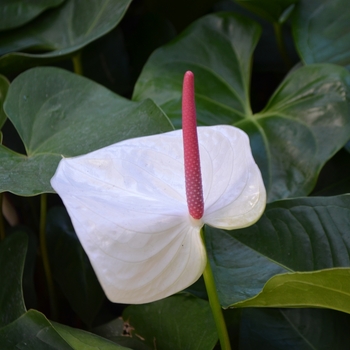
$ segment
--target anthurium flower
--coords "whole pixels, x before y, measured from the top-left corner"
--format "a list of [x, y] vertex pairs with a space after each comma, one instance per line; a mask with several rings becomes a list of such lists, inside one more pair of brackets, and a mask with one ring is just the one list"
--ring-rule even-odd
[[113, 302], [138, 304], [158, 300], [182, 290], [192, 284], [201, 276], [206, 264], [206, 251], [200, 235], [203, 224], [225, 229], [243, 228], [256, 222], [265, 208], [266, 196], [260, 172], [253, 159], [247, 135], [239, 129], [226, 125], [196, 128], [194, 97], [194, 80], [192, 72], [186, 72], [184, 81], [183, 104], [183, 129], [162, 134], [126, 140], [82, 156], [62, 159], [51, 183], [64, 202], [78, 236], [90, 260], [98, 278], [108, 298]]

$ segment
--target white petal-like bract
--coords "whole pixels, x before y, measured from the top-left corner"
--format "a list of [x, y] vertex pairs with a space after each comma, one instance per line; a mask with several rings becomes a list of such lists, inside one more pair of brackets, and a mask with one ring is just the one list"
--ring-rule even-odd
[[52, 186], [61, 197], [68, 211], [77, 234], [90, 260], [98, 278], [108, 298], [113, 302], [138, 304], [158, 300], [182, 290], [196, 281], [203, 272], [206, 262], [206, 252], [200, 236], [200, 228], [204, 224], [227, 229], [245, 227], [255, 222], [263, 212], [266, 200], [266, 194], [259, 170], [252, 157], [248, 138], [244, 132], [231, 126], [198, 127], [198, 132], [205, 207], [203, 217], [199, 222], [190, 218], [187, 206], [185, 188], [182, 135], [181, 130], [150, 136], [127, 140], [78, 157], [62, 159], [51, 182]]

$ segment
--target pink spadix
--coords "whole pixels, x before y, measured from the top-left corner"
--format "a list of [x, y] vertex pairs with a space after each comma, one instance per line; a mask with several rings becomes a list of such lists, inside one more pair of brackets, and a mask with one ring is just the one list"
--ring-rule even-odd
[[195, 219], [199, 219], [202, 218], [204, 211], [204, 205], [202, 183], [200, 161], [199, 149], [197, 132], [196, 115], [194, 88], [194, 74], [188, 70], [185, 74], [183, 83], [182, 106], [182, 125], [183, 135], [184, 157], [185, 179], [187, 203], [190, 215]]

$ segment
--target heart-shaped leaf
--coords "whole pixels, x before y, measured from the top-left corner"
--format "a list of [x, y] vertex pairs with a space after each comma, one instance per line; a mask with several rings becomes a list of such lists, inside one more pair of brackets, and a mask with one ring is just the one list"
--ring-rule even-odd
[[34, 195], [45, 192], [54, 192], [49, 181], [53, 175], [62, 156], [67, 157], [83, 154], [120, 141], [129, 138], [169, 131], [173, 128], [169, 121], [155, 104], [149, 100], [137, 103], [124, 99], [101, 86], [87, 79], [58, 68], [35, 68], [24, 73], [15, 79], [11, 85], [4, 106], [5, 112], [17, 130], [25, 146], [27, 155], [18, 154], [0, 145], [0, 191], [7, 191], [26, 196]]
[[[0, 55], [8, 54], [0, 58], [0, 70], [10, 72], [56, 61], [73, 54], [75, 52], [108, 32], [118, 24], [124, 15], [132, 0], [87, 0], [83, 1], [75, 0], [66, 1], [62, 6], [61, 6], [47, 12], [34, 21], [25, 26], [7, 33], [3, 33], [0, 37]], [[46, 53], [35, 54], [29, 53], [10, 53], [15, 51], [49, 51]]]
[[2, 127], [6, 120], [6, 115], [3, 110], [3, 104], [9, 87], [9, 83], [7, 79], [4, 76], [0, 75], [0, 131]]
[[152, 348], [173, 350], [182, 349], [213, 349], [218, 339], [214, 321], [209, 304], [208, 302], [185, 294], [177, 295], [152, 303], [141, 305], [132, 305], [126, 308], [123, 314], [123, 319], [130, 326], [129, 331], [132, 337], [137, 337], [141, 339]]
[[61, 4], [65, 0], [37, 0], [34, 2], [25, 2], [9, 0], [2, 0], [0, 8], [0, 31], [12, 29], [20, 26], [30, 21], [48, 8], [55, 7]]
[[260, 294], [253, 298], [242, 302], [236, 303], [234, 307], [312, 307], [327, 308], [350, 313], [350, 268], [337, 268], [333, 269], [311, 272], [302, 272], [282, 274], [272, 277], [266, 284]]
[[308, 64], [319, 62], [329, 62], [338, 64], [343, 66], [350, 70], [350, 33], [349, 29], [350, 17], [350, 8], [347, 0], [300, 0], [296, 7], [293, 19], [293, 33], [297, 49], [304, 62]]
[[[55, 207], [48, 212], [47, 221], [47, 246], [53, 275], [70, 303], [73, 309], [86, 324], [90, 327], [105, 298], [105, 295], [98, 281], [87, 256], [82, 247], [74, 230], [70, 219], [64, 207]], [[62, 254], [63, 250], [66, 253]]]
[[254, 157], [262, 172], [265, 185], [268, 189], [269, 201], [291, 197], [301, 196], [309, 194], [315, 185], [319, 172], [325, 163], [347, 142], [350, 132], [350, 109], [348, 90], [350, 86], [350, 74], [344, 69], [334, 65], [321, 64], [302, 67], [286, 77], [274, 94], [263, 111], [254, 115], [252, 119], [247, 119], [235, 124], [249, 134]]
[[278, 22], [281, 17], [285, 11], [290, 10], [291, 6], [295, 4], [299, 0], [280, 0], [276, 1], [266, 0], [235, 0], [235, 2], [253, 12], [271, 22]]
[[[225, 231], [207, 227], [205, 232], [208, 255], [211, 261], [221, 304], [225, 307], [253, 297], [261, 291], [265, 283], [273, 276], [290, 272], [307, 272], [330, 268], [350, 266], [350, 220], [350, 194], [336, 197], [313, 197], [279, 201], [268, 205], [261, 219], [254, 225], [245, 229]], [[297, 304], [297, 296], [294, 300]]]
[[313, 65], [300, 68], [287, 76], [270, 100], [266, 108], [258, 114], [252, 115], [249, 99], [250, 64], [253, 51], [259, 36], [259, 28], [253, 21], [234, 15], [225, 13], [208, 16], [197, 21], [173, 42], [155, 51], [146, 65], [136, 85], [133, 99], [138, 100], [150, 97], [167, 113], [176, 127], [180, 127], [181, 74], [190, 68], [196, 75], [196, 98], [198, 122], [203, 125], [224, 124], [232, 124], [241, 128], [249, 134], [254, 157], [262, 172], [269, 201], [290, 197], [306, 195], [310, 193], [316, 181], [318, 173], [327, 160], [345, 144], [350, 133], [350, 115], [348, 97], [350, 74], [343, 68], [333, 65]]
[[140, 76], [135, 87], [133, 99], [140, 100], [151, 98], [162, 107], [177, 128], [181, 128], [181, 102], [182, 78], [185, 71], [191, 70], [195, 73], [197, 116], [198, 124], [204, 125], [229, 124], [239, 121], [252, 114], [249, 101], [249, 85], [252, 55], [260, 35], [261, 30], [259, 25], [247, 18], [229, 13], [221, 13], [204, 17], [194, 23], [178, 37], [167, 45], [156, 50], [149, 59]]
[[0, 328], [1, 328], [12, 322], [26, 312], [22, 290], [22, 278], [25, 258], [27, 250], [27, 245], [28, 241], [27, 236], [23, 233], [15, 233], [5, 238], [0, 244], [0, 282], [1, 286], [0, 291]]

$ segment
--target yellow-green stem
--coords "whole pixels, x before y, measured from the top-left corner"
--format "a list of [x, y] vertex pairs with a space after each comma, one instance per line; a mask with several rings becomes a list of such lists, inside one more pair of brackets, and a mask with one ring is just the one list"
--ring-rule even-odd
[[282, 24], [278, 22], [275, 22], [273, 26], [274, 26], [274, 30], [277, 43], [280, 54], [287, 68], [289, 69], [292, 67], [292, 63], [287, 52], [287, 51], [284, 39], [283, 37]]
[[49, 262], [46, 239], [46, 224], [47, 202], [47, 194], [41, 194], [40, 201], [40, 246], [43, 264], [44, 269], [48, 287], [48, 291], [51, 311], [51, 320], [58, 320], [58, 315], [54, 287], [52, 275]]
[[83, 75], [83, 70], [81, 60], [81, 51], [78, 51], [72, 58], [73, 65], [74, 71], [75, 73], [79, 75]]
[[2, 205], [3, 207], [3, 193], [0, 193], [0, 241], [4, 239], [5, 237], [5, 228], [3, 214]]
[[[214, 278], [210, 264], [209, 259], [207, 259], [206, 267], [203, 273], [204, 280], [209, 300], [209, 302], [212, 312], [216, 326], [221, 347], [222, 350], [231, 350], [231, 347], [226, 325], [221, 307], [218, 296]], [[204, 229], [203, 227], [201, 231], [201, 236], [204, 244], [205, 244]]]

